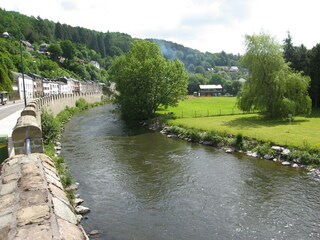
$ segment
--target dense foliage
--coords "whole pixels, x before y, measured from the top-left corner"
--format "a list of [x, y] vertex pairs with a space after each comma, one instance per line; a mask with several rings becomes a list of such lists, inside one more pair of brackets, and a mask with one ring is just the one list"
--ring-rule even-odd
[[241, 94], [238, 99], [238, 104], [241, 109], [245, 111], [255, 110], [259, 110], [271, 118], [286, 118], [290, 115], [307, 114], [311, 113], [311, 101], [308, 95], [308, 89], [310, 78], [303, 76], [299, 73], [293, 72], [283, 58], [281, 47], [273, 38], [263, 33], [259, 35], [246, 36], [246, 41], [247, 51], [241, 59], [242, 64], [248, 67], [250, 74], [248, 80], [244, 85]]
[[[19, 44], [18, 39], [20, 38], [29, 42], [34, 46], [34, 51], [28, 53], [24, 50], [24, 65], [26, 73], [35, 73], [48, 78], [52, 78], [62, 76], [75, 77], [73, 78], [100, 81], [106, 81], [108, 78], [107, 71], [115, 57], [122, 55], [130, 50], [133, 40], [131, 36], [127, 34], [115, 32], [110, 32], [104, 33], [91, 30], [80, 27], [73, 27], [66, 24], [57, 23], [38, 17], [29, 17], [15, 12], [7, 11], [0, 9], [0, 33], [7, 32], [10, 34], [10, 39], [5, 39], [6, 43], [5, 50], [9, 52], [8, 56], [13, 59], [13, 67], [9, 70], [21, 71], [21, 65], [19, 55]], [[181, 60], [186, 68], [190, 73], [188, 91], [192, 93], [197, 90], [197, 84], [222, 84], [226, 92], [235, 95], [239, 89], [239, 82], [237, 81], [243, 74], [223, 72], [219, 70], [223, 66], [229, 66], [236, 65], [240, 55], [227, 54], [223, 51], [220, 53], [205, 53], [171, 42], [160, 40], [150, 39], [151, 42], [156, 42], [161, 48], [162, 53], [166, 59], [177, 59]], [[47, 51], [51, 53], [49, 56], [39, 54], [37, 51], [42, 43], [49, 44]], [[101, 67], [101, 71], [88, 63], [91, 61], [95, 61], [99, 63]], [[6, 79], [11, 78], [8, 75]]]
[[[64, 76], [72, 77], [82, 80], [106, 81], [108, 76], [106, 70], [110, 65], [113, 60], [114, 56], [121, 55], [129, 50], [131, 45], [132, 40], [131, 36], [121, 33], [103, 33], [79, 27], [73, 27], [66, 24], [55, 23], [51, 21], [27, 16], [11, 11], [6, 11], [0, 8], [0, 33], [8, 32], [10, 36], [1, 39], [1, 45], [0, 54], [13, 60], [8, 71], [17, 71], [21, 72], [21, 68], [19, 46], [19, 39], [25, 40], [32, 44], [33, 51], [26, 51], [23, 47], [23, 57], [25, 73], [35, 73], [48, 78]], [[42, 43], [48, 44], [47, 49], [42, 54], [37, 51]], [[7, 81], [12, 76], [4, 75], [2, 71], [0, 81]], [[97, 68], [90, 64], [91, 60], [99, 63], [100, 69]], [[6, 70], [1, 62], [1, 69]]]
[[49, 144], [51, 142], [56, 139], [60, 132], [60, 122], [55, 118], [54, 118], [53, 114], [45, 110], [44, 109], [41, 113], [41, 125], [43, 136], [43, 140], [45, 144]]
[[318, 44], [309, 50], [302, 44], [299, 46], [294, 46], [292, 42], [292, 38], [289, 32], [287, 39], [284, 40], [284, 56], [286, 60], [290, 65], [290, 67], [300, 72], [305, 75], [310, 76], [311, 80], [309, 91], [310, 96], [312, 100], [313, 107], [320, 107], [320, 67], [319, 69], [320, 61], [320, 44]]
[[117, 58], [113, 63], [109, 71], [110, 78], [116, 82], [119, 93], [117, 97], [117, 101], [120, 105], [123, 116], [132, 119], [143, 119], [152, 117], [160, 105], [167, 106], [176, 104], [178, 100], [185, 96], [187, 91], [187, 80], [188, 76], [182, 63], [178, 60], [165, 60], [160, 51], [160, 49], [155, 43], [151, 43], [143, 40], [136, 40], [133, 45], [130, 51], [124, 55]]
[[[71, 77], [81, 80], [109, 81], [107, 71], [116, 57], [128, 53], [134, 40], [129, 34], [114, 32], [100, 32], [80, 27], [74, 27], [69, 25], [51, 21], [40, 17], [29, 17], [19, 13], [5, 10], [0, 8], [0, 33], [9, 32], [9, 37], [0, 39], [0, 90], [12, 91], [12, 82], [13, 78], [11, 71], [22, 71], [19, 47], [19, 39], [31, 42], [34, 51], [26, 51], [23, 47], [23, 65], [26, 74], [33, 73], [49, 78], [64, 76]], [[222, 84], [224, 94], [237, 95], [242, 85], [239, 79], [248, 79], [248, 72], [242, 68], [237, 71], [227, 71], [229, 66], [238, 66], [239, 54], [229, 54], [222, 51], [218, 53], [201, 52], [169, 41], [154, 39], [148, 39], [148, 41], [157, 43], [160, 47], [163, 56], [167, 59], [180, 59], [189, 73], [188, 88], [189, 95], [197, 91], [199, 84]], [[284, 56], [286, 61], [290, 63], [290, 67], [311, 78], [309, 93], [312, 99], [313, 106], [320, 106], [320, 76], [319, 72], [320, 56], [320, 44], [308, 50], [303, 44], [299, 46], [293, 46], [290, 33], [284, 43]], [[40, 47], [44, 43], [49, 44], [46, 52], [39, 53]], [[100, 65], [100, 69], [93, 66], [92, 61], [96, 62]]]

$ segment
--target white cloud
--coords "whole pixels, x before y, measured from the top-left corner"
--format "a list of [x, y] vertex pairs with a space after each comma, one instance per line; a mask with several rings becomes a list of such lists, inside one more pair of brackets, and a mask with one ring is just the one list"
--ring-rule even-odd
[[145, 38], [158, 38], [173, 41], [202, 51], [217, 52], [223, 50], [227, 52], [240, 53], [244, 51], [243, 43], [245, 34], [259, 33], [262, 29], [277, 37], [278, 41], [282, 41], [287, 35], [287, 31], [290, 31], [295, 45], [305, 44], [309, 49], [320, 41], [320, 32], [316, 30], [320, 17], [317, 13], [318, 7], [318, 0], [280, 0], [187, 0], [133, 0], [49, 0], [42, 2], [35, 0], [1, 0], [0, 8], [17, 11], [27, 15], [39, 16], [57, 22], [69, 24], [73, 26], [80, 26], [104, 32], [111, 31], [117, 31], [127, 33], [134, 37]]

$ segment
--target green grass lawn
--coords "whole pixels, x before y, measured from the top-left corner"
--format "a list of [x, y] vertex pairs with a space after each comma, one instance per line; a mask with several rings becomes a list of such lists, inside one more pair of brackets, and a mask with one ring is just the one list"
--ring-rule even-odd
[[[312, 148], [320, 149], [320, 111], [314, 111], [313, 115], [309, 117], [295, 117], [291, 124], [287, 121], [273, 120], [268, 120], [257, 114], [234, 115], [209, 117], [197, 117], [199, 118], [189, 117], [179, 118], [174, 120], [170, 120], [170, 123], [176, 125], [180, 125], [184, 127], [193, 128], [204, 130], [211, 130], [213, 129], [226, 132], [232, 134], [242, 133], [243, 135], [265, 141], [269, 141], [276, 144], [292, 146], [304, 147], [308, 146]], [[175, 108], [170, 110], [175, 113], [187, 109], [191, 110], [193, 105], [198, 109], [202, 109], [198, 106], [203, 103], [204, 107], [212, 105], [212, 109], [216, 107], [223, 108], [225, 100], [226, 109], [235, 103], [236, 99], [219, 97], [220, 98], [191, 98], [179, 104], [177, 112]], [[213, 103], [217, 100], [216, 104]]]
[[180, 102], [177, 107], [170, 107], [165, 110], [163, 109], [158, 112], [161, 113], [173, 112], [176, 117], [179, 118], [202, 117], [222, 115], [238, 114], [243, 112], [236, 107], [236, 97], [188, 97], [188, 98]]

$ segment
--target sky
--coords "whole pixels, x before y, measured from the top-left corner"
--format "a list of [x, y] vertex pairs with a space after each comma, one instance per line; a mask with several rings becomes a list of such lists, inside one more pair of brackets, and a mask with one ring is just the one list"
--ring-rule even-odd
[[16, 11], [29, 16], [40, 17], [44, 19], [103, 32], [123, 32], [137, 38], [156, 38], [170, 41], [205, 52], [214, 53], [224, 51], [228, 53], [241, 54], [245, 52], [244, 39], [246, 35], [258, 34], [262, 32], [270, 34], [280, 43], [287, 37], [289, 32], [292, 37], [294, 46], [304, 44], [307, 48], [311, 48], [320, 42], [320, 33], [318, 25], [320, 21], [320, 14], [318, 14], [320, 4], [320, 0], [46, 0], [42, 1], [36, 0], [0, 0], [0, 7], [8, 11]]

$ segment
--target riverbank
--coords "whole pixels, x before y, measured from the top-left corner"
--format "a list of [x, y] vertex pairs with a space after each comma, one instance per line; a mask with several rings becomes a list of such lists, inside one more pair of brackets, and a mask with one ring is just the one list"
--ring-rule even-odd
[[100, 239], [201, 239], [205, 240], [218, 239], [314, 239], [318, 238], [319, 200], [320, 192], [316, 190], [320, 182], [301, 168], [285, 167], [274, 162], [257, 159], [239, 153], [227, 154], [221, 149], [169, 138], [161, 134], [122, 120], [113, 105], [105, 105], [84, 112], [72, 118], [65, 126], [61, 141], [63, 146], [62, 151], [71, 174], [76, 181], [80, 183], [79, 193], [91, 211], [81, 222], [87, 232], [93, 229], [98, 229], [102, 231]]
[[[109, 103], [108, 101], [96, 102], [91, 104], [87, 102], [83, 99], [79, 99], [76, 103], [76, 107], [67, 107], [55, 117], [49, 112], [44, 111], [41, 115], [42, 130], [43, 130], [45, 138], [44, 140], [45, 144], [45, 154], [49, 156], [53, 160], [65, 192], [80, 223], [84, 215], [91, 211], [89, 208], [82, 205], [84, 201], [79, 194], [75, 194], [80, 184], [74, 181], [67, 168], [64, 157], [61, 154], [62, 145], [61, 144], [61, 136], [64, 130], [64, 126], [71, 118], [73, 116], [90, 108]], [[90, 236], [96, 236], [100, 234], [98, 230], [95, 230], [87, 234]]]
[[193, 128], [186, 128], [175, 125], [168, 125], [161, 117], [150, 122], [150, 125], [144, 121], [142, 125], [147, 126], [153, 130], [160, 131], [160, 133], [167, 135], [168, 138], [175, 138], [184, 140], [190, 142], [216, 147], [222, 149], [227, 153], [232, 153], [236, 152], [244, 154], [248, 156], [261, 159], [275, 162], [285, 166], [296, 168], [302, 168], [306, 169], [314, 176], [320, 179], [320, 153], [316, 150], [308, 148], [302, 149], [277, 145], [270, 142], [265, 142], [252, 138], [247, 137], [240, 134], [235, 135], [229, 134], [225, 131], [212, 130], [210, 131], [205, 131]]

